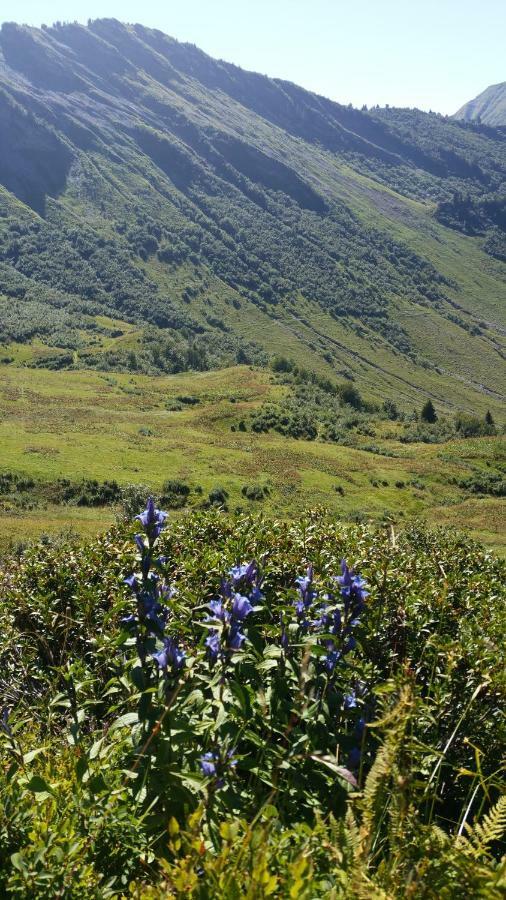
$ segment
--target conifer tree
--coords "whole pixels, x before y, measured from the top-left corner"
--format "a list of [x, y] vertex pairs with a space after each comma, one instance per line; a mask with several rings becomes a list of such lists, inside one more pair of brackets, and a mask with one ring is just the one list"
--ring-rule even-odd
[[436, 422], [438, 418], [433, 404], [430, 397], [426, 402], [422, 408], [421, 413], [421, 419], [426, 422], [431, 423], [431, 424]]

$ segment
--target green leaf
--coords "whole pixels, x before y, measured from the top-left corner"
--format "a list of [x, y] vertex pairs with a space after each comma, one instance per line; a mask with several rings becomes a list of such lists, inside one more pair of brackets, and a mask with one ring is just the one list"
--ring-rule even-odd
[[92, 760], [96, 758], [104, 741], [104, 736], [96, 741], [94, 743], [90, 749], [88, 755], [89, 759]]
[[332, 757], [328, 756], [320, 756], [312, 754], [311, 753], [310, 758], [319, 763], [325, 766], [340, 778], [344, 780], [354, 787], [358, 787], [358, 783], [353, 773], [346, 768], [338, 765]]
[[10, 858], [12, 863], [13, 867], [19, 871], [25, 871], [26, 867], [21, 853], [17, 852], [12, 854]]
[[53, 788], [40, 776], [34, 775], [26, 785], [27, 789], [36, 794], [44, 794], [48, 796], [54, 795]]
[[23, 757], [23, 762], [26, 764], [30, 763], [30, 762], [47, 749], [47, 746], [42, 746], [24, 754]]
[[134, 724], [138, 724], [139, 720], [138, 713], [134, 712], [130, 712], [132, 713], [127, 713], [119, 717], [112, 725], [110, 729], [111, 732], [125, 726], [130, 726]]

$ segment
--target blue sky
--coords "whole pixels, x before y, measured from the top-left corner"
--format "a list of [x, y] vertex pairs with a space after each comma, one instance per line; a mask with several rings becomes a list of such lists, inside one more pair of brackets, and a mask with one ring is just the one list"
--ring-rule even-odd
[[194, 43], [210, 54], [268, 75], [285, 78], [344, 103], [413, 106], [451, 114], [490, 84], [506, 80], [506, 0], [345, 0], [179, 0], [4, 0], [0, 0], [0, 21], [14, 21], [37, 25], [63, 19], [86, 22], [87, 18], [110, 17], [158, 28], [178, 39]]

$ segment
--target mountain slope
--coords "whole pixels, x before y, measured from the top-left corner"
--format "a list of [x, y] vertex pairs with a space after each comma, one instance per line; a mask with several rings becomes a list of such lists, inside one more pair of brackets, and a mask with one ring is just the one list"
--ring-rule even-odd
[[158, 373], [244, 362], [261, 363], [280, 352], [327, 376], [354, 379], [371, 398], [393, 397], [406, 405], [428, 393], [447, 406], [470, 409], [501, 408], [506, 394], [504, 264], [499, 253], [487, 254], [488, 227], [501, 231], [495, 220], [469, 236], [436, 220], [434, 211], [462, 191], [478, 204], [484, 196], [500, 197], [506, 169], [505, 137], [499, 132], [409, 110], [358, 111], [344, 107], [285, 82], [242, 71], [155, 31], [99, 19], [88, 26], [67, 25], [41, 30], [4, 24], [0, 33], [0, 336], [5, 346], [4, 359], [55, 368], [86, 366]]
[[462, 106], [455, 115], [455, 119], [461, 119], [467, 121], [473, 121], [479, 119], [484, 123], [488, 125], [506, 127], [506, 81], [495, 85], [492, 85], [487, 88], [475, 98]]

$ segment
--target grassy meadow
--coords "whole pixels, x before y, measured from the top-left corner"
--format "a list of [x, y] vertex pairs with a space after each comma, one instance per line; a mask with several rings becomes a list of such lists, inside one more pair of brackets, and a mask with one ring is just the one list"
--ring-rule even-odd
[[[121, 484], [143, 484], [157, 491], [167, 479], [182, 479], [192, 488], [190, 505], [198, 505], [215, 486], [227, 490], [229, 509], [256, 509], [287, 518], [304, 508], [324, 506], [344, 520], [360, 518], [393, 521], [399, 525], [416, 516], [434, 525], [446, 524], [465, 531], [503, 553], [506, 546], [504, 498], [470, 495], [456, 483], [471, 473], [505, 465], [505, 441], [501, 436], [460, 439], [437, 444], [403, 444], [395, 440], [395, 424], [379, 423], [373, 440], [363, 437], [359, 447], [295, 439], [272, 432], [264, 434], [237, 431], [237, 425], [268, 400], [282, 403], [287, 391], [268, 370], [241, 365], [225, 370], [160, 377], [79, 371], [57, 372], [3, 364], [0, 368], [0, 421], [1, 471], [49, 482], [59, 478], [113, 480]], [[3, 545], [71, 529], [86, 536], [95, 533], [114, 521], [114, 510], [38, 503], [12, 506], [5, 498], [0, 511], [0, 539]], [[261, 502], [244, 499], [242, 488], [257, 483], [270, 491]]]

